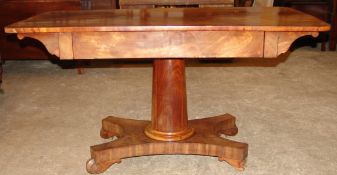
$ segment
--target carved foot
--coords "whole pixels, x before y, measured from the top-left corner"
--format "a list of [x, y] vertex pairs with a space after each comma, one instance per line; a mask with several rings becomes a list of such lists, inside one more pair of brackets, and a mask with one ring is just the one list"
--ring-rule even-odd
[[122, 160], [111, 161], [100, 163], [96, 163], [95, 159], [89, 159], [86, 164], [86, 169], [88, 173], [93, 174], [97, 174], [105, 172], [112, 164], [116, 163], [120, 163], [121, 161]]
[[219, 161], [225, 161], [229, 164], [235, 168], [240, 171], [243, 171], [244, 170], [246, 161], [244, 160], [238, 160], [223, 158], [219, 157]]
[[219, 161], [225, 161], [234, 167], [239, 170], [243, 170], [248, 151], [248, 145], [245, 143], [236, 142], [221, 137], [221, 133], [230, 136], [237, 134], [237, 128], [235, 124], [235, 117], [228, 114], [219, 116], [189, 121], [189, 126], [195, 129], [195, 134], [191, 137], [185, 140], [169, 142], [154, 140], [146, 136], [144, 133], [145, 128], [150, 124], [150, 121], [133, 120], [114, 117], [108, 117], [102, 121], [102, 125], [101, 136], [104, 138], [110, 138], [114, 136], [118, 137], [118, 139], [103, 144], [97, 145], [91, 147], [91, 158], [87, 163], [87, 169], [89, 173], [97, 174], [103, 172], [113, 164], [118, 162], [122, 159], [138, 156], [168, 154], [185, 154], [202, 155], [219, 157]]
[[217, 124], [214, 124], [215, 133], [219, 136], [221, 136], [221, 134], [223, 134], [227, 136], [233, 136], [237, 134], [238, 133], [238, 129], [235, 123], [235, 117], [232, 116], [228, 114], [224, 114], [226, 115], [215, 116], [217, 117], [212, 117], [216, 123]]
[[115, 118], [115, 120], [110, 120], [107, 118], [102, 121], [102, 127], [100, 132], [100, 136], [105, 139], [111, 138], [113, 137], [117, 137], [119, 138], [123, 136], [124, 134], [124, 130], [122, 126], [118, 124], [118, 121], [123, 120], [125, 120], [120, 118]]

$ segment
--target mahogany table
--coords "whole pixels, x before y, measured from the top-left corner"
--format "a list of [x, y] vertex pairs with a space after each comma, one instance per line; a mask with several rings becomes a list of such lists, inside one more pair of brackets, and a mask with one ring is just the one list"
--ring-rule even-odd
[[92, 173], [102, 173], [113, 164], [118, 163], [124, 158], [147, 155], [166, 154], [189, 154], [215, 156], [221, 161], [225, 161], [238, 169], [243, 169], [248, 152], [248, 144], [233, 141], [221, 137], [222, 134], [230, 136], [237, 134], [238, 130], [235, 124], [235, 117], [229, 114], [194, 120], [188, 120], [186, 100], [185, 73], [185, 59], [194, 58], [227, 58], [232, 57], [259, 58], [274, 58], [287, 51], [292, 42], [298, 38], [305, 35], [318, 36], [320, 31], [329, 31], [329, 25], [313, 17], [288, 8], [202, 8], [190, 9], [150, 9], [87, 11], [62, 11], [45, 13], [11, 25], [6, 27], [5, 31], [9, 33], [17, 33], [19, 38], [29, 37], [37, 39], [45, 45], [49, 52], [65, 60], [70, 59], [119, 59], [132, 58], [136, 59], [149, 58], [153, 59], [152, 120], [148, 121], [126, 119], [110, 116], [102, 121], [101, 137], [109, 139], [116, 136], [118, 139], [99, 145], [91, 146], [91, 158], [87, 163], [87, 172]]

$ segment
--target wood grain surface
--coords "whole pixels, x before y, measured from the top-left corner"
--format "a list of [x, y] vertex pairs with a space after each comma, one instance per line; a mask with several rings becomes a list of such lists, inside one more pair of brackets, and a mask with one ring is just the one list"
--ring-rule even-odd
[[74, 59], [111, 58], [119, 59], [124, 58], [207, 58], [211, 57], [215, 58], [222, 57], [263, 57], [263, 42], [264, 36], [263, 32], [242, 31], [156, 31], [152, 32], [82, 32], [73, 34]]
[[5, 30], [8, 33], [30, 33], [53, 32], [86, 32], [109, 31], [152, 31], [189, 30], [187, 31], [196, 30], [200, 31], [211, 30], [229, 30], [252, 31], [327, 31], [331, 28], [328, 24], [316, 18], [298, 11], [288, 8], [265, 7], [261, 8], [243, 7], [231, 8], [180, 8], [158, 9], [130, 9], [110, 10], [88, 11], [61, 11], [44, 13], [28, 19], [13, 24], [6, 27]]
[[19, 38], [29, 37], [34, 38], [42, 42], [50, 53], [55, 55], [64, 60], [75, 59], [127, 59], [131, 58], [136, 59], [151, 58], [149, 59], [168, 58], [239, 58], [275, 58], [281, 54], [287, 52], [292, 43], [297, 39], [303, 36], [310, 35], [315, 37], [318, 36], [318, 32], [273, 32], [251, 31], [161, 31], [129, 32], [84, 32], [72, 33], [68, 32], [54, 33], [18, 33]]
[[222, 135], [233, 136], [237, 134], [238, 130], [235, 123], [235, 117], [228, 114], [202, 119], [191, 120], [189, 122], [190, 126], [195, 129], [195, 134], [187, 139], [181, 141], [169, 142], [155, 140], [146, 136], [143, 131], [150, 123], [150, 121], [138, 120], [133, 120], [109, 116], [102, 121], [101, 137], [108, 139], [112, 137], [117, 137], [117, 139], [112, 141], [91, 147], [91, 159], [88, 160], [87, 165], [87, 170], [89, 173], [96, 174], [101, 173], [108, 169], [113, 163], [120, 163], [122, 159], [131, 157], [148, 155], [171, 154], [187, 154], [213, 156], [218, 157], [218, 161], [225, 161], [239, 170], [243, 170], [248, 152], [248, 144], [234, 141], [221, 137]]
[[188, 126], [187, 103], [186, 89], [185, 74], [185, 61], [182, 59], [166, 59], [162, 60], [155, 60], [153, 64], [153, 76], [152, 99], [152, 113], [151, 124], [146, 128], [145, 133], [149, 137], [157, 140], [168, 141], [173, 141], [182, 140], [187, 138], [191, 136], [194, 132], [193, 128]]
[[319, 33], [317, 32], [265, 32], [264, 45], [264, 56], [262, 57], [269, 58], [274, 58], [278, 56], [283, 53], [287, 52], [292, 43], [297, 39], [303, 36], [309, 35], [310, 36], [317, 37]]

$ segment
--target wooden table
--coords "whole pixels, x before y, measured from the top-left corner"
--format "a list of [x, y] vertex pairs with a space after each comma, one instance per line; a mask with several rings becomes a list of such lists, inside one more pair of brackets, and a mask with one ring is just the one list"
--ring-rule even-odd
[[230, 136], [237, 134], [238, 130], [235, 124], [235, 117], [229, 114], [221, 115], [204, 119], [188, 120], [186, 100], [185, 73], [185, 59], [194, 58], [214, 58], [247, 57], [274, 58], [287, 51], [292, 42], [298, 38], [305, 35], [318, 36], [320, 31], [328, 31], [331, 26], [313, 17], [288, 8], [201, 8], [199, 9], [151, 9], [129, 10], [81, 11], [65, 11], [45, 13], [11, 25], [6, 27], [5, 31], [9, 33], [17, 33], [19, 38], [29, 37], [34, 38], [42, 42], [50, 52], [65, 60], [70, 59], [121, 59], [132, 58], [136, 59], [149, 58], [153, 59], [152, 121], [145, 121], [126, 119], [110, 116], [104, 119], [102, 123], [101, 136], [106, 139], [116, 136], [117, 140], [91, 147], [91, 158], [87, 163], [87, 172], [92, 173], [102, 173], [113, 164], [118, 163], [124, 158], [147, 155], [168, 154], [190, 154], [216, 156], [221, 161], [225, 161], [236, 168], [243, 169], [248, 152], [248, 144], [232, 141], [219, 136], [223, 134]]

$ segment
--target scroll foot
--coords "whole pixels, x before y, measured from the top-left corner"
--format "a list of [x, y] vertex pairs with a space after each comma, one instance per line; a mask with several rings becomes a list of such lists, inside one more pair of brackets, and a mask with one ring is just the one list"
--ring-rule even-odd
[[246, 161], [244, 160], [237, 160], [225, 158], [220, 158], [219, 156], [219, 161], [224, 161], [231, 165], [232, 166], [236, 169], [240, 171], [243, 171], [245, 169], [245, 165]]
[[214, 128], [217, 135], [219, 136], [222, 134], [226, 135], [227, 136], [233, 136], [237, 134], [238, 133], [238, 129], [235, 122], [235, 117], [228, 114], [223, 114], [225, 115], [215, 116], [217, 117], [212, 117], [216, 123], [213, 125], [215, 126]]
[[102, 173], [108, 169], [109, 167], [115, 163], [119, 163], [122, 161], [120, 160], [106, 162], [100, 163], [98, 163], [94, 160], [96, 159], [92, 159], [92, 158], [88, 160], [86, 164], [86, 169], [88, 173], [93, 174], [97, 174]]
[[118, 138], [123, 136], [124, 134], [124, 130], [122, 126], [118, 124], [118, 118], [116, 118], [116, 121], [112, 120], [104, 119], [102, 122], [102, 127], [100, 132], [100, 136], [105, 139], [108, 139], [114, 137], [118, 137]]

